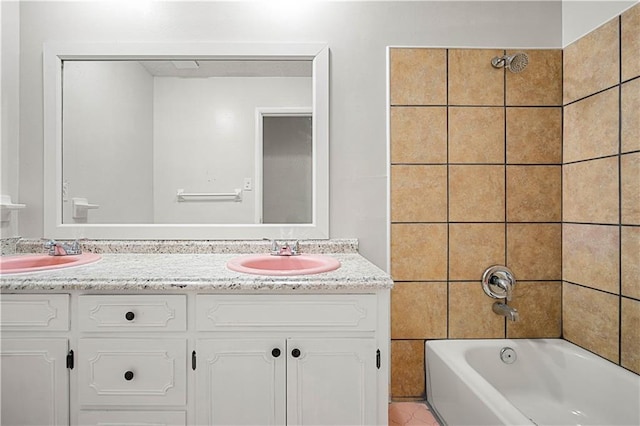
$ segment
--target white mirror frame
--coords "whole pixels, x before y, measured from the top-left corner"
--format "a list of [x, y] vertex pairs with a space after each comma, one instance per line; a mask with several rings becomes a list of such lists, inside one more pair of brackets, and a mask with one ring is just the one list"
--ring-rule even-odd
[[[197, 42], [193, 43], [85, 43], [57, 42], [44, 44], [43, 72], [44, 83], [44, 236], [48, 238], [69, 239], [85, 238], [94, 239], [194, 239], [198, 240], [237, 239], [329, 239], [329, 49], [325, 43], [220, 43]], [[312, 153], [313, 169], [312, 222], [308, 224], [71, 224], [63, 223], [62, 170], [62, 60], [139, 60], [198, 59], [258, 59], [273, 60], [284, 59], [313, 60], [313, 94]]]

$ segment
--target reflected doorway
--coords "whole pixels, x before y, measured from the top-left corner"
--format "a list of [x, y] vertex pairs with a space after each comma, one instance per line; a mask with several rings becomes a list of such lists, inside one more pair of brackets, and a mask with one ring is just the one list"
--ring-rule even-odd
[[299, 109], [272, 111], [264, 109], [259, 111], [260, 142], [262, 154], [259, 162], [262, 166], [262, 177], [261, 194], [256, 194], [260, 200], [256, 200], [261, 207], [255, 210], [261, 216], [258, 223], [272, 224], [283, 223], [297, 224], [312, 223], [313, 196], [312, 191], [313, 177], [312, 162], [312, 111]]

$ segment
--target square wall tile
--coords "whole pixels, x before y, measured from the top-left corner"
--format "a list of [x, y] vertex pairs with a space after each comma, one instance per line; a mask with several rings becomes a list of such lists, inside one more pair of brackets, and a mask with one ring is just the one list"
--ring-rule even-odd
[[618, 18], [616, 17], [568, 46], [563, 50], [563, 98], [564, 104], [569, 103], [615, 85], [619, 83], [619, 68], [620, 64], [619, 51], [619, 31]]
[[438, 283], [430, 282], [398, 282], [391, 291], [391, 339], [435, 339], [447, 337], [447, 282]]
[[505, 220], [505, 173], [504, 166], [480, 165], [451, 165], [449, 169], [449, 221], [454, 222], [499, 222]]
[[622, 291], [622, 295], [635, 298], [640, 300], [640, 227], [623, 226], [621, 230], [621, 266], [622, 276], [621, 281]]
[[[526, 69], [519, 73], [506, 72], [506, 104], [512, 106], [562, 106], [562, 49], [544, 50], [532, 50], [528, 49], [524, 52], [530, 57]], [[506, 51], [511, 55], [518, 52]]]
[[561, 178], [561, 166], [507, 166], [507, 184], [506, 188], [507, 202], [507, 222], [561, 222], [562, 187]]
[[391, 216], [392, 222], [447, 222], [447, 167], [443, 165], [424, 166], [420, 165], [391, 165]]
[[618, 294], [619, 290], [619, 226], [572, 224], [563, 224], [562, 262], [563, 280]]
[[568, 340], [601, 356], [615, 363], [618, 363], [619, 351], [619, 297], [592, 289], [582, 287], [568, 283], [564, 283], [563, 290], [563, 337]]
[[518, 281], [515, 288], [513, 300], [508, 303], [519, 311], [519, 321], [507, 321], [507, 338], [561, 338], [562, 326], [562, 282], [526, 282]]
[[497, 264], [505, 264], [505, 224], [449, 224], [449, 231], [449, 270], [450, 280], [477, 280], [479, 286], [483, 273], [490, 266]]
[[563, 165], [563, 220], [567, 222], [579, 222], [617, 224], [619, 220], [619, 206], [618, 157], [603, 158], [579, 163]]
[[392, 398], [420, 397], [425, 397], [425, 375], [424, 340], [391, 340], [391, 394]]
[[562, 276], [562, 224], [507, 224], [507, 264], [514, 273], [517, 280], [560, 280]]
[[640, 301], [623, 298], [621, 306], [622, 311], [621, 338], [621, 365], [640, 375]]
[[564, 110], [564, 126], [563, 159], [565, 163], [617, 154], [619, 149], [619, 89], [616, 87], [567, 106]]
[[640, 150], [640, 78], [626, 83], [621, 86], [621, 151], [622, 153]]
[[505, 322], [504, 318], [495, 314], [492, 310], [492, 305], [495, 300], [485, 294], [482, 288], [480, 281], [475, 282], [453, 282], [449, 284], [449, 338], [453, 339], [466, 338], [503, 338], [505, 335]]
[[634, 153], [630, 154], [625, 154], [621, 156], [621, 164], [620, 164], [622, 188], [621, 192], [622, 218], [622, 223], [629, 225], [640, 225], [640, 153]]
[[528, 108], [508, 107], [506, 113], [507, 163], [512, 164], [561, 164], [562, 160], [562, 108]]
[[504, 70], [494, 68], [491, 64], [492, 57], [503, 56], [504, 50], [470, 49], [449, 49], [448, 101], [450, 105], [497, 106], [504, 106]]
[[447, 163], [447, 114], [446, 107], [391, 107], [390, 131], [391, 163]]
[[431, 280], [442, 281], [447, 279], [447, 224], [391, 224], [391, 276], [396, 281], [426, 281]]
[[635, 77], [640, 76], [640, 45], [640, 6], [636, 5], [625, 12], [621, 15], [621, 39], [622, 73], [623, 81]]
[[449, 112], [449, 163], [489, 163], [500, 164], [504, 163], [504, 139], [505, 135], [504, 124], [504, 107], [450, 107]]
[[446, 54], [446, 49], [408, 48], [391, 48], [390, 53], [390, 93], [392, 105], [446, 105], [446, 78], [447, 73]]

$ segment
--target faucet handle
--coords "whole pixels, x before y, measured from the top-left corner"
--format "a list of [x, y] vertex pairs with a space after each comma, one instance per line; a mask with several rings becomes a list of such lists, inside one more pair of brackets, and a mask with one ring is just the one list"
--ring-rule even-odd
[[53, 239], [49, 239], [51, 240], [46, 240], [43, 245], [43, 248], [47, 250], [49, 255], [55, 255], [56, 247], [58, 246], [58, 242]]
[[81, 246], [79, 240], [75, 240], [71, 243], [70, 248], [75, 254], [81, 254], [82, 252]]
[[276, 240], [274, 238], [273, 240], [265, 237], [263, 240], [268, 241], [271, 243], [270, 253], [273, 255], [277, 255], [278, 254], [280, 250], [280, 246]]
[[297, 240], [296, 239], [291, 247], [291, 251], [292, 255], [298, 255], [299, 253], [299, 241]]
[[505, 299], [510, 302], [516, 282], [516, 281], [511, 270], [505, 266], [499, 265], [495, 265], [488, 268], [484, 273], [482, 279], [482, 284], [484, 292], [489, 296], [495, 299]]

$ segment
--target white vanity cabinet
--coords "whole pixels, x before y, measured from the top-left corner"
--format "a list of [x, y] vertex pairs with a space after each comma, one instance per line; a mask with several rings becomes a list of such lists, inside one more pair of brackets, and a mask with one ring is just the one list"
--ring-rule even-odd
[[0, 329], [2, 333], [2, 339], [0, 347], [0, 378], [1, 384], [0, 417], [3, 425], [69, 425], [69, 371], [66, 366], [69, 347], [69, 341], [67, 335], [69, 328], [69, 295], [44, 295], [1, 295], [0, 300]]
[[196, 408], [198, 424], [215, 425], [344, 425], [368, 425], [377, 423], [377, 393], [379, 353], [375, 333], [377, 325], [377, 297], [370, 294], [346, 294], [338, 295], [199, 295], [196, 302], [197, 310], [196, 324], [198, 329], [196, 378], [197, 386]]
[[2, 294], [2, 423], [14, 425], [103, 425], [107, 424], [148, 425], [365, 425], [386, 424], [389, 344], [389, 289], [355, 292], [251, 292], [182, 290], [170, 292], [134, 290], [117, 294], [88, 290], [70, 290], [64, 294]]

